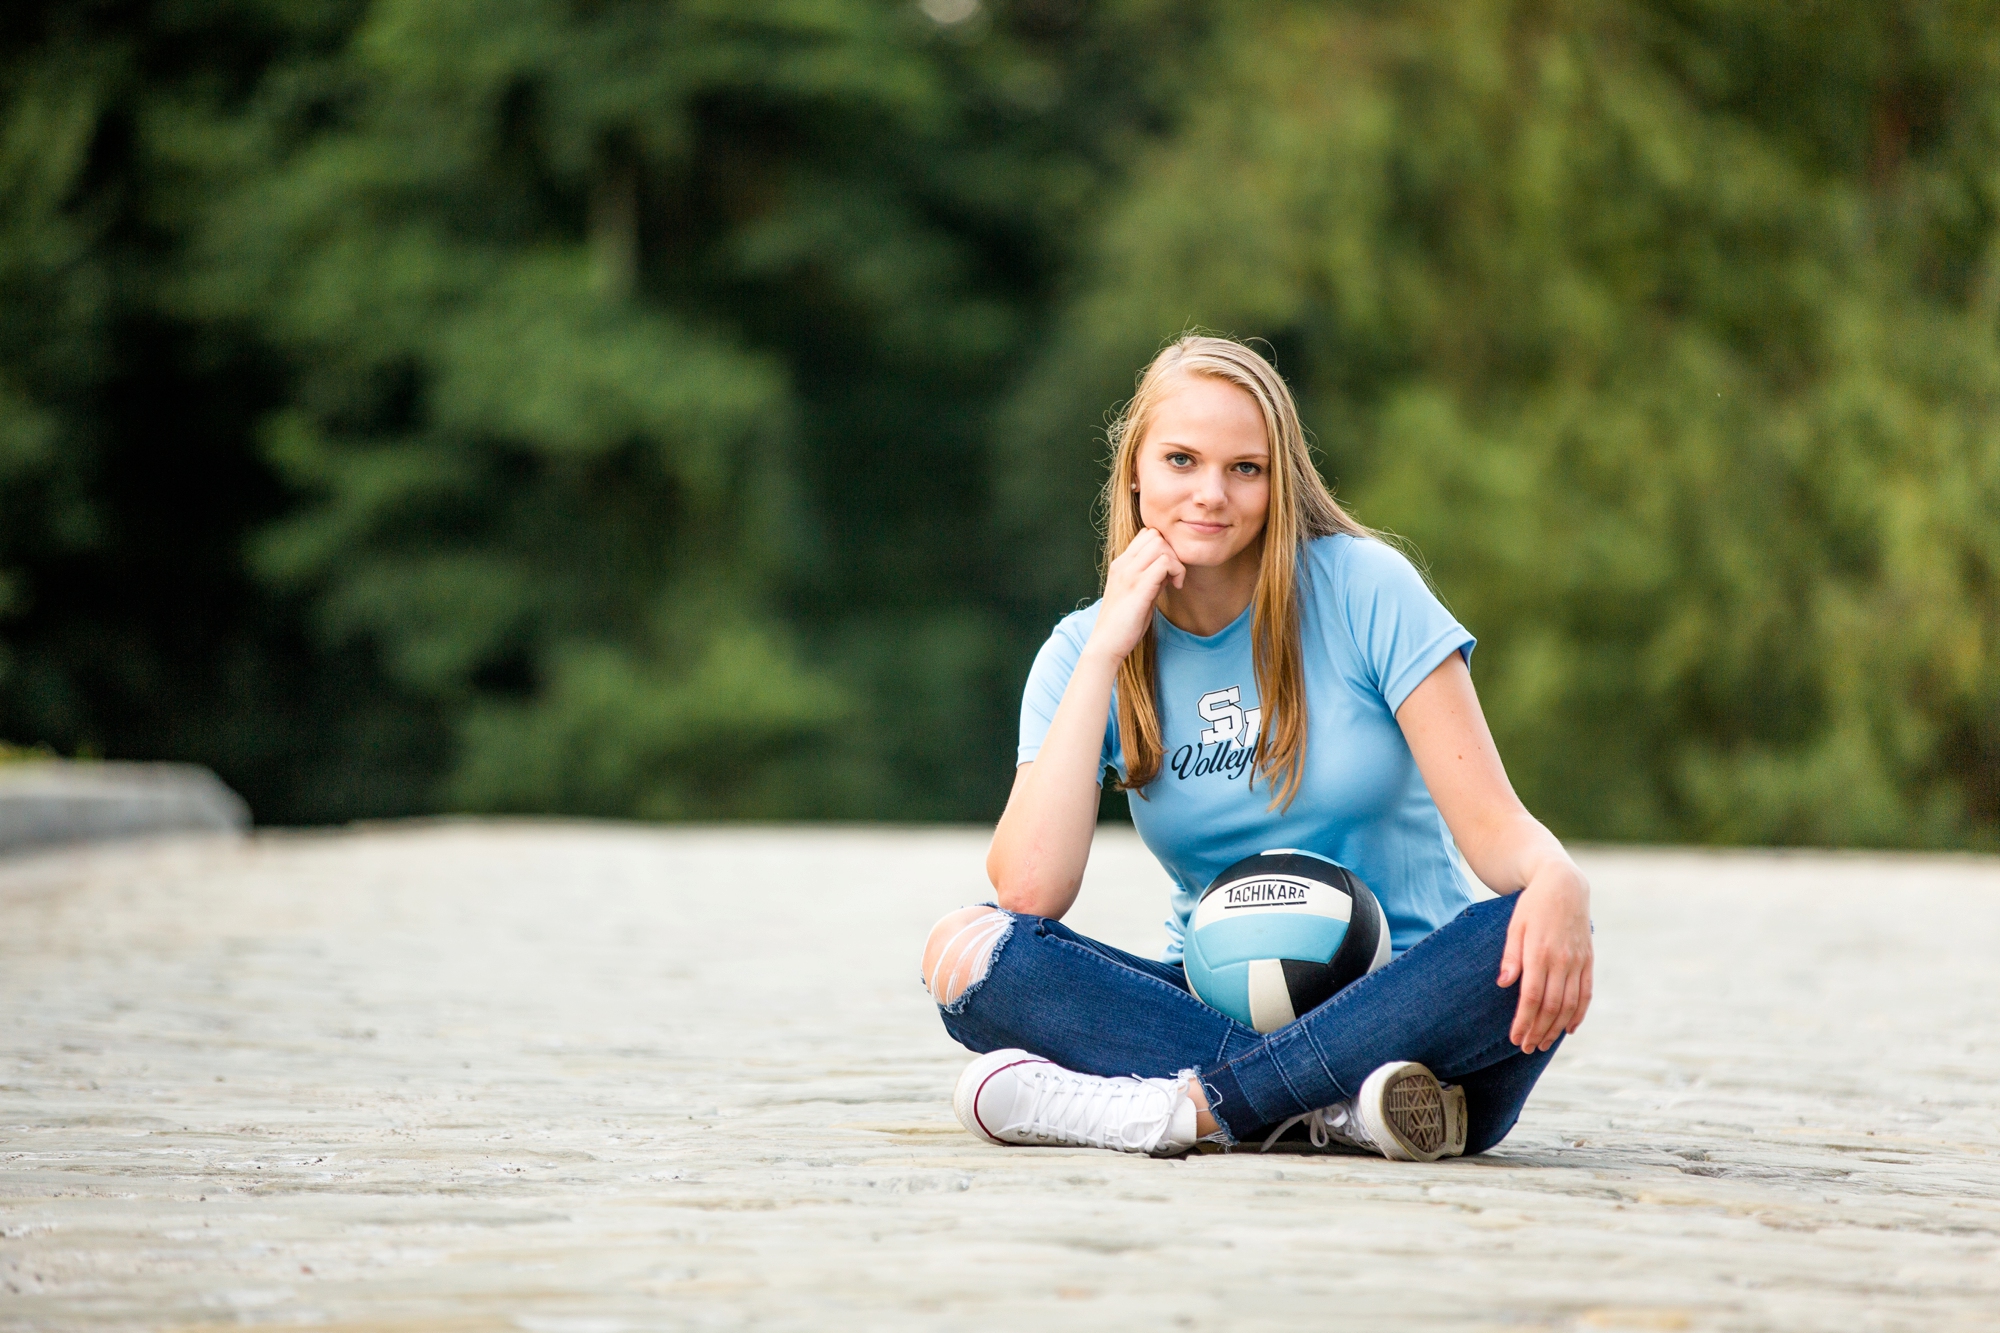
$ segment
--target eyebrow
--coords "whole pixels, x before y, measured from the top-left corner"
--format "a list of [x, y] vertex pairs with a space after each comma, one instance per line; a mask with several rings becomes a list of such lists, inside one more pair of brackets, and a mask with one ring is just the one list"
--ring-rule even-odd
[[[1199, 454], [1203, 452], [1199, 446], [1172, 441], [1156, 441], [1154, 446], [1164, 450]], [[1267, 449], [1251, 454], [1236, 455], [1231, 461], [1239, 462], [1248, 461], [1268, 462], [1271, 452]]]

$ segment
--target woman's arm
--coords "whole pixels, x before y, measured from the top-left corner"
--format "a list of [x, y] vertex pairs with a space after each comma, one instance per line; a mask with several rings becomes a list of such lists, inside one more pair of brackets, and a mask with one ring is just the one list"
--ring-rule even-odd
[[1581, 1024], [1591, 1000], [1593, 965], [1588, 884], [1558, 840], [1524, 808], [1511, 786], [1497, 752], [1462, 655], [1455, 651], [1407, 697], [1396, 716], [1433, 798], [1473, 872], [1494, 891], [1503, 895], [1519, 892], [1497, 981], [1500, 986], [1522, 983], [1510, 1040], [1526, 1051], [1542, 1050]]
[[1079, 658], [1035, 761], [1021, 765], [988, 854], [987, 871], [1002, 909], [1058, 919], [1075, 903], [1096, 825], [1105, 727], [1118, 668], [1144, 635], [1161, 589], [1170, 579], [1179, 587], [1185, 571], [1162, 536], [1146, 528], [1111, 565], [1095, 627]]

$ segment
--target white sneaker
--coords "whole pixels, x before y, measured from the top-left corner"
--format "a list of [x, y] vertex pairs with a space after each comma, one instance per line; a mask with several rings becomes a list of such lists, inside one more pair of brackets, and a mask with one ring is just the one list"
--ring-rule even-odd
[[1319, 1149], [1336, 1142], [1396, 1160], [1429, 1162], [1444, 1156], [1463, 1155], [1466, 1141], [1466, 1106], [1462, 1087], [1441, 1084], [1423, 1064], [1407, 1061], [1384, 1064], [1369, 1075], [1355, 1098], [1293, 1117], [1276, 1128], [1259, 1151], [1268, 1151], [1289, 1128], [1305, 1123], [1311, 1143]]
[[1196, 1141], [1196, 1110], [1184, 1078], [1102, 1077], [1075, 1073], [1021, 1049], [1004, 1049], [981, 1056], [964, 1069], [952, 1099], [957, 1117], [968, 1131], [995, 1144], [1089, 1147], [1162, 1156], [1187, 1151]]

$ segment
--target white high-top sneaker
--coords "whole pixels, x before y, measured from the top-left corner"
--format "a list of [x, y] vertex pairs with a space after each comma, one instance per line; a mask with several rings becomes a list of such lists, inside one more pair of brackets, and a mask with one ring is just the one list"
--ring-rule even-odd
[[995, 1144], [1089, 1147], [1158, 1155], [1186, 1152], [1196, 1141], [1196, 1109], [1183, 1078], [1104, 1077], [1075, 1073], [1021, 1049], [1005, 1049], [982, 1055], [965, 1069], [957, 1084], [953, 1101], [956, 1116], [968, 1131]]
[[1395, 1160], [1427, 1162], [1464, 1153], [1466, 1138], [1466, 1109], [1463, 1088], [1442, 1084], [1420, 1063], [1404, 1061], [1381, 1065], [1368, 1076], [1355, 1098], [1296, 1116], [1280, 1125], [1259, 1149], [1267, 1152], [1289, 1128], [1304, 1123], [1313, 1146], [1323, 1148], [1333, 1141]]

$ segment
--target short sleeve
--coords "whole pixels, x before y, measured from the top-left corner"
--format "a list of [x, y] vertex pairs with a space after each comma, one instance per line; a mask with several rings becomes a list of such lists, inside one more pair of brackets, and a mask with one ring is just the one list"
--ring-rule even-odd
[[[1035, 760], [1052, 723], [1095, 620], [1096, 605], [1063, 619], [1036, 655], [1023, 693], [1017, 763], [1024, 764]], [[1115, 722], [1108, 714], [1101, 756], [1101, 766], [1115, 766]]]
[[1404, 554], [1375, 539], [1346, 539], [1338, 570], [1340, 601], [1352, 638], [1373, 684], [1394, 713], [1428, 675], [1455, 650], [1469, 662], [1476, 640], [1447, 610]]

